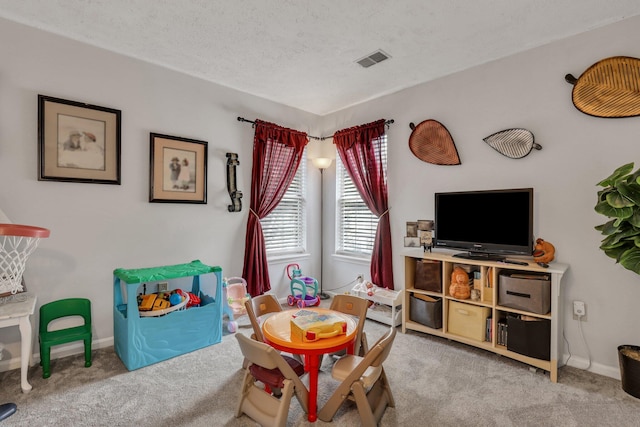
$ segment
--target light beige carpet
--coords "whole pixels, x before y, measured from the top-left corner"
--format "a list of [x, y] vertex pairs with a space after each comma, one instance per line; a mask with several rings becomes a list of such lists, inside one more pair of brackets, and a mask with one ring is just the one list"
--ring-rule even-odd
[[[386, 409], [381, 426], [631, 426], [640, 423], [640, 401], [623, 392], [619, 381], [570, 368], [560, 368], [558, 384], [550, 383], [548, 372], [530, 372], [527, 365], [461, 344], [419, 333], [412, 332], [406, 334], [398, 333], [385, 368], [395, 396], [396, 407]], [[40, 366], [30, 368], [29, 378], [34, 390], [25, 395], [20, 392], [19, 370], [0, 373], [0, 403], [14, 402], [19, 406], [16, 413], [0, 423], [1, 427], [24, 426], [254, 426], [255, 422], [245, 416], [234, 418], [234, 411], [242, 375], [242, 358], [234, 335], [225, 334], [221, 343], [144, 368], [129, 372], [111, 348], [94, 351], [92, 367], [85, 369], [81, 355], [52, 361], [52, 376], [44, 381]], [[319, 380], [320, 386], [319, 407], [323, 404], [336, 386], [330, 375], [331, 359], [325, 358]], [[355, 426], [360, 424], [355, 406], [344, 406], [334, 419], [334, 425]], [[294, 398], [289, 415], [289, 426], [312, 426]], [[386, 326], [368, 319], [365, 330], [370, 344], [384, 333]], [[239, 333], [250, 333], [249, 328], [241, 328]], [[317, 426], [329, 425], [318, 420]]]

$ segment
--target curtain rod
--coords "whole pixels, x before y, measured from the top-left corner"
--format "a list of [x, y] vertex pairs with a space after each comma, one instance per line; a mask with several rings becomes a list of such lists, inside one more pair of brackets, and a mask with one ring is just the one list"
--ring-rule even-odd
[[[327, 139], [334, 137], [333, 136], [332, 134], [331, 136], [319, 137], [310, 135], [306, 135], [308, 136], [308, 138], [319, 140], [321, 141]], [[237, 116], [237, 121], [250, 123], [255, 126], [255, 121], [248, 120], [242, 117]], [[388, 128], [390, 126], [389, 125], [394, 123], [394, 119], [390, 119], [390, 120], [385, 121], [385, 126], [386, 124]]]

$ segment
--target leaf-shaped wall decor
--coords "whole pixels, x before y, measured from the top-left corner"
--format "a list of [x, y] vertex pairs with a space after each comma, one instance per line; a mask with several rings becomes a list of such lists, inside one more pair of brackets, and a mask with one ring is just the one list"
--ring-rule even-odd
[[565, 80], [574, 85], [572, 92], [572, 100], [575, 107], [583, 113], [597, 117], [614, 118], [631, 117], [640, 115], [640, 59], [621, 56], [604, 59], [592, 65], [577, 79], [571, 74], [565, 75]]
[[527, 156], [534, 147], [537, 150], [541, 150], [542, 146], [534, 142], [534, 137], [532, 133], [526, 129], [514, 128], [500, 131], [482, 139], [486, 142], [486, 143], [500, 153], [507, 157], [515, 159], [521, 158]]
[[417, 126], [410, 122], [412, 132], [409, 141], [409, 147], [413, 154], [422, 161], [438, 165], [457, 165], [461, 164], [455, 144], [449, 132], [440, 122], [431, 119], [421, 122]]

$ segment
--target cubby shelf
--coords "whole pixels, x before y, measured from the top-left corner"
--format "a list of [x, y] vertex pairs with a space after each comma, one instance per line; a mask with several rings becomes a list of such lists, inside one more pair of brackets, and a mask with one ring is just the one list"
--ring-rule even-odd
[[[475, 260], [454, 257], [449, 253], [435, 251], [426, 253], [421, 250], [408, 250], [404, 252], [405, 266], [404, 309], [402, 315], [402, 333], [412, 330], [446, 338], [499, 354], [549, 372], [551, 382], [557, 382], [557, 372], [560, 353], [562, 346], [562, 329], [563, 309], [561, 280], [569, 265], [554, 262], [547, 268], [541, 267], [531, 260], [525, 265], [507, 264], [493, 261]], [[506, 270], [526, 274], [545, 274], [551, 277], [551, 308], [549, 313], [540, 314], [498, 305], [499, 274]], [[510, 350], [505, 346], [497, 343], [497, 321], [508, 314], [516, 314], [528, 316], [535, 319], [545, 319], [550, 322], [550, 356], [549, 360], [535, 358]], [[488, 307], [493, 331], [491, 341], [481, 341], [450, 332], [448, 320], [450, 303], [455, 301], [467, 304], [470, 309], [486, 310]], [[411, 294], [420, 294], [442, 299], [442, 328], [435, 329], [411, 320], [410, 305]], [[480, 298], [476, 300], [459, 300], [449, 294], [450, 277], [455, 264], [479, 270], [479, 277], [474, 280], [474, 288], [480, 290]], [[441, 292], [427, 291], [415, 288], [416, 264], [420, 260], [441, 261], [441, 277], [442, 287]]]

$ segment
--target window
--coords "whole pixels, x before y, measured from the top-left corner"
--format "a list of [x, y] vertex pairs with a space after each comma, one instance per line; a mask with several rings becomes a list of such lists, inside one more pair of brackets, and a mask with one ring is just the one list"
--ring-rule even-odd
[[[336, 160], [337, 176], [337, 225], [336, 252], [348, 255], [364, 256], [372, 253], [378, 223], [378, 219], [369, 209], [361, 198], [357, 189], [338, 156]], [[376, 143], [379, 143], [382, 156], [383, 166], [386, 172], [387, 162], [387, 138], [384, 134]]]
[[262, 227], [266, 246], [266, 250], [269, 255], [278, 255], [290, 253], [299, 253], [305, 251], [306, 236], [305, 231], [306, 205], [305, 200], [306, 178], [306, 149], [295, 176], [287, 191], [278, 205], [271, 213], [261, 220]]

